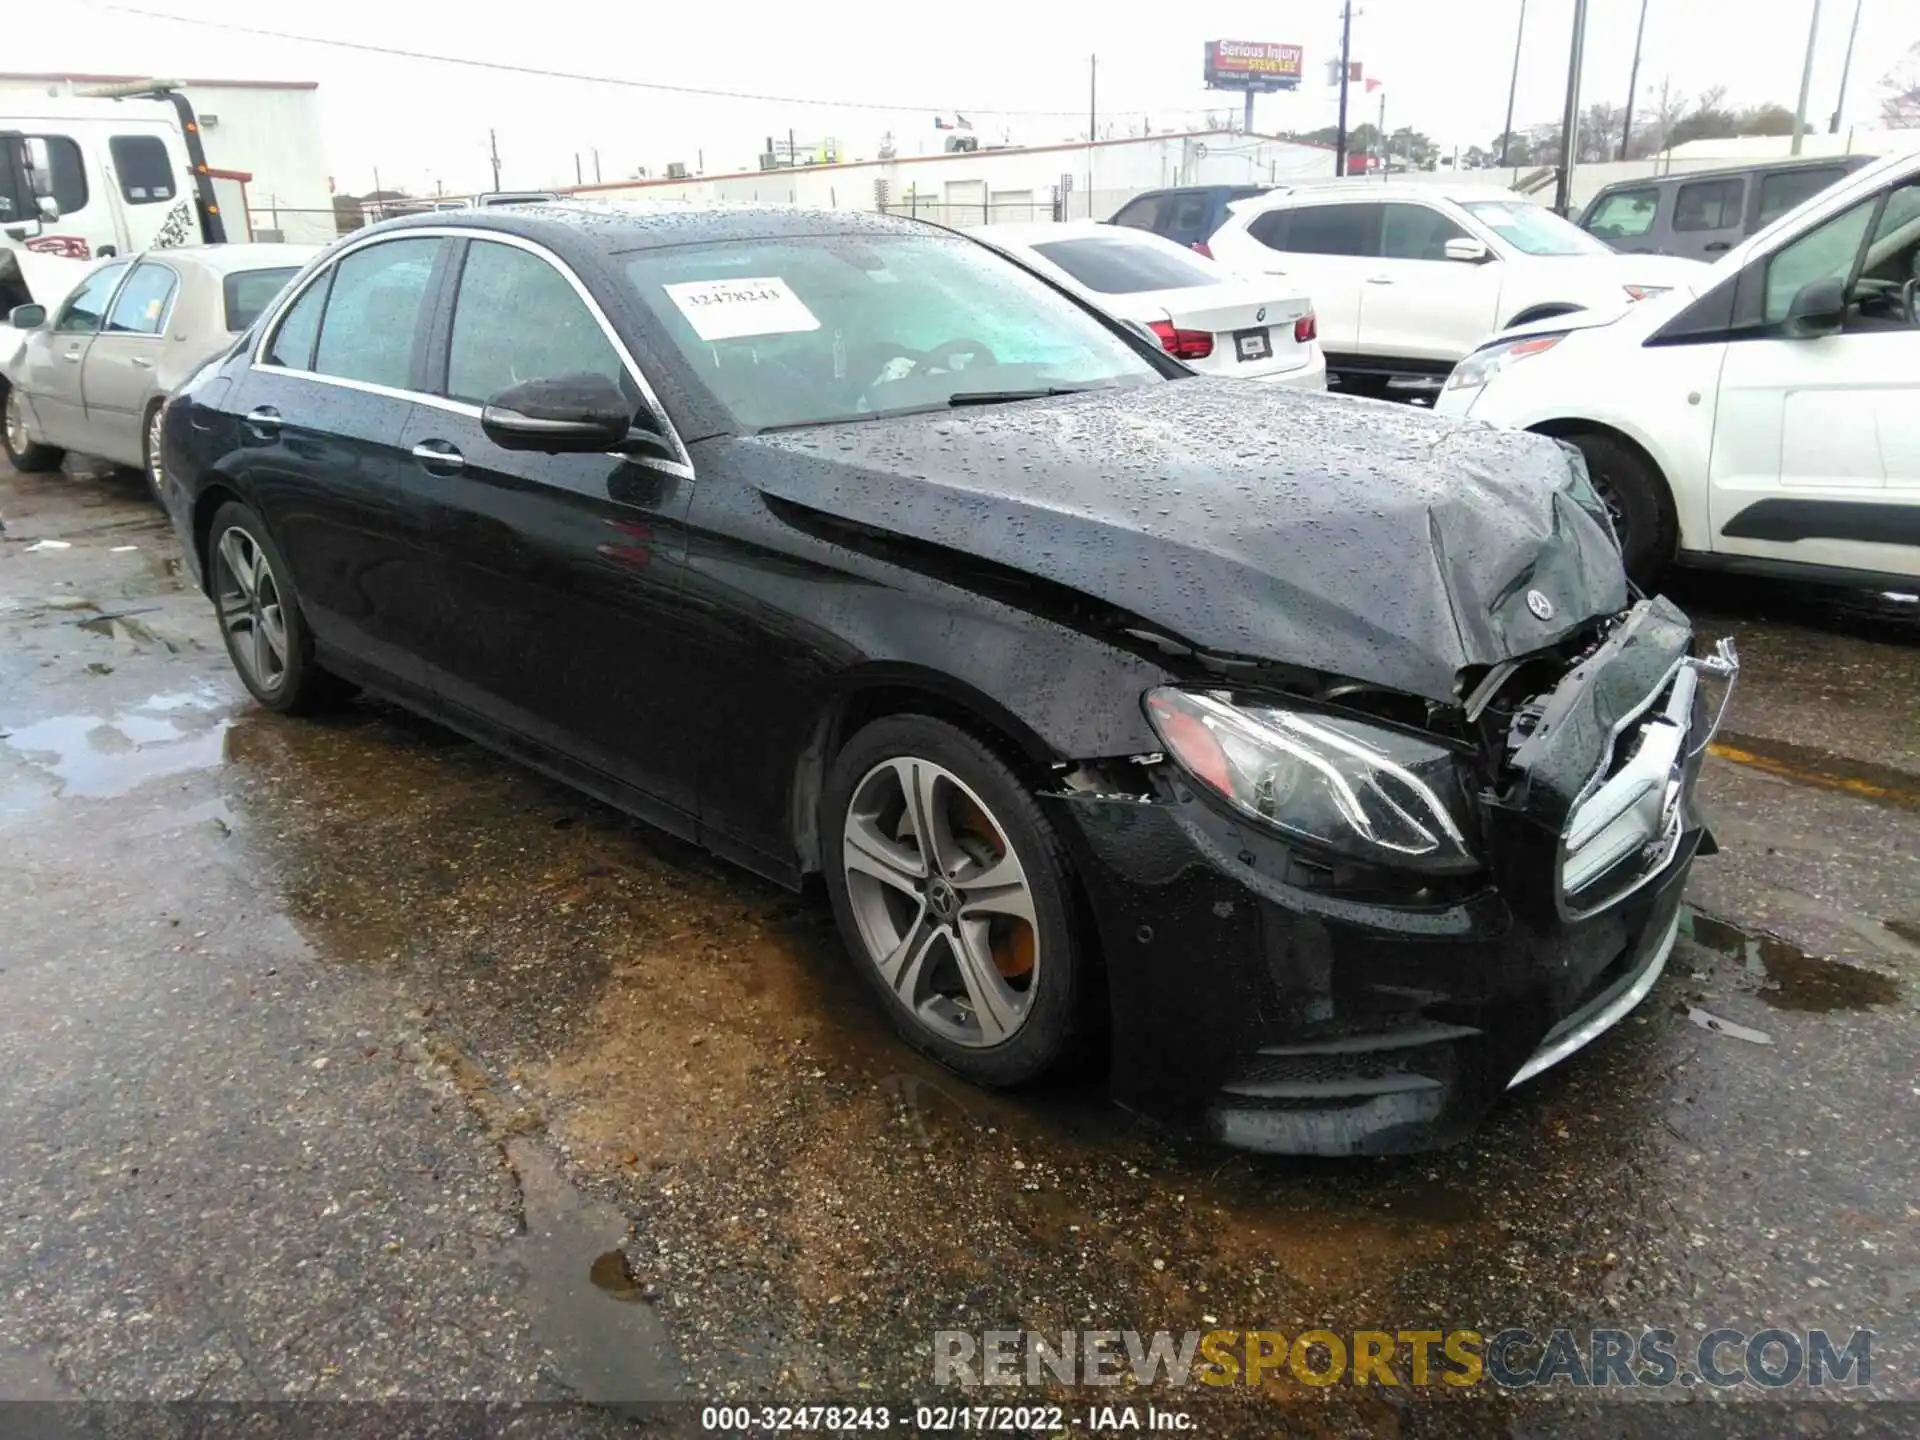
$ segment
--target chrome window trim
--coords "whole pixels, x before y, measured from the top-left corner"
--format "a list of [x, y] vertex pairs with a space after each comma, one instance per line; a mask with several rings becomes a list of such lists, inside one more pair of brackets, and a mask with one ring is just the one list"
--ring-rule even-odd
[[519, 236], [475, 226], [419, 226], [379, 232], [351, 242], [330, 255], [297, 285], [288, 288], [265, 318], [248, 359], [253, 368], [431, 406], [478, 419], [482, 408], [446, 397], [296, 369], [272, 363], [265, 358], [286, 315], [308, 289], [350, 255], [380, 243], [415, 238], [458, 239], [504, 244], [530, 252], [554, 267], [579, 296], [613, 348], [673, 448], [675, 459], [646, 456], [624, 456], [632, 462], [692, 480], [694, 471], [687, 449], [645, 374], [593, 295], [566, 262], [545, 246]]
[[54, 335], [83, 336], [96, 336], [106, 333], [104, 327], [125, 280], [131, 273], [137, 257], [115, 256], [93, 273], [97, 275], [117, 264], [124, 267], [124, 272], [114, 282], [96, 326], [91, 331], [63, 330], [59, 324], [70, 314], [86, 289], [85, 281], [66, 297], [53, 315], [52, 324], [47, 327], [47, 333]]

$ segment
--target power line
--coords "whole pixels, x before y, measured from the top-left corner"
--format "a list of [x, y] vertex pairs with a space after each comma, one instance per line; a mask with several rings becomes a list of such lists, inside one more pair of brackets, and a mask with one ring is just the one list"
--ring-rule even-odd
[[[927, 103], [896, 104], [777, 95], [585, 74], [514, 63], [428, 53], [364, 42], [314, 36], [158, 11], [101, 0], [88, 0], [100, 9], [148, 19], [277, 40], [481, 70], [671, 94], [796, 106], [910, 113], [930, 111], [1009, 117], [1078, 117], [1081, 112], [1062, 110], [1016, 110], [971, 106], [934, 106]], [[1203, 114], [1216, 107], [1200, 106], [1184, 109], [1156, 105], [1108, 112], [1122, 116]]]

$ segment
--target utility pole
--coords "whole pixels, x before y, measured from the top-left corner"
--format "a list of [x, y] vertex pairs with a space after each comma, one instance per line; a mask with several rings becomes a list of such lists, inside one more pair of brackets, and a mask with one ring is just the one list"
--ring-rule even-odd
[[1561, 145], [1561, 160], [1556, 188], [1556, 209], [1564, 218], [1571, 206], [1571, 188], [1573, 171], [1577, 158], [1580, 84], [1584, 53], [1588, 0], [1574, 0], [1574, 15]]
[[1813, 0], [1809, 30], [1790, 152], [1797, 157], [1802, 151], [1803, 140], [1806, 130], [1806, 120], [1821, 8], [1821, 0]]
[[593, 147], [591, 152], [593, 159], [593, 166], [595, 174], [595, 184], [601, 183], [602, 180], [600, 158], [597, 147]]
[[1251, 135], [1253, 128], [1254, 104], [1254, 90], [1249, 86], [1245, 93], [1244, 102], [1243, 125], [1243, 134]]
[[576, 184], [578, 186], [584, 183], [581, 158], [580, 152], [575, 152]]
[[1520, 0], [1505, 128], [1501, 138], [1500, 166], [1505, 169], [1508, 165], [1519, 67], [1520, 63], [1527, 0]]
[[1387, 138], [1386, 119], [1386, 105], [1387, 97], [1383, 87], [1380, 98], [1377, 127], [1379, 140], [1382, 180], [1386, 179], [1389, 172], [1388, 159], [1390, 152]]
[[1618, 157], [1622, 162], [1627, 159], [1637, 85], [1637, 75], [1640, 62], [1648, 0], [1642, 0], [1630, 75], [1621, 143]]
[[1345, 177], [1347, 173], [1348, 135], [1347, 131], [1350, 66], [1352, 0], [1343, 0], [1341, 49], [1336, 154], [1336, 177]]
[[493, 190], [497, 192], [500, 188], [500, 158], [498, 153], [496, 132], [490, 128], [489, 132], [490, 152], [493, 181]]
[[384, 219], [384, 202], [380, 197], [382, 188], [377, 166], [373, 166], [374, 189], [373, 194], [373, 202], [375, 211], [374, 220]]
[[1849, 33], [1836, 104], [1830, 121], [1829, 134], [1837, 134], [1840, 128], [1852, 58], [1854, 51], [1863, 0], [1856, 0], [1853, 18]]
[[1087, 218], [1093, 218], [1093, 188], [1094, 144], [1097, 138], [1097, 55], [1091, 55], [1090, 60], [1089, 120], [1089, 137], [1086, 161], [1086, 190]]

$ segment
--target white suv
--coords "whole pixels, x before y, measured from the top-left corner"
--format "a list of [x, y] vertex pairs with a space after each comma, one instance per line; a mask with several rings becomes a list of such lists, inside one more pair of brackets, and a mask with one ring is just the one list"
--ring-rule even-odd
[[1229, 217], [1208, 243], [1218, 262], [1244, 273], [1284, 274], [1302, 284], [1312, 299], [1329, 368], [1347, 389], [1387, 388], [1435, 391], [1453, 366], [1492, 332], [1533, 319], [1591, 308], [1611, 309], [1688, 282], [1708, 267], [1675, 257], [1621, 254], [1518, 193], [1487, 186], [1341, 182], [1274, 192], [1230, 204]]
[[1582, 450], [1593, 482], [1613, 511], [1630, 573], [1645, 586], [1670, 562], [1912, 591], [1920, 574], [1920, 153], [1884, 158], [1823, 191], [1728, 253], [1692, 287], [1619, 313], [1549, 320], [1488, 342], [1455, 370], [1435, 408], [1562, 437]]

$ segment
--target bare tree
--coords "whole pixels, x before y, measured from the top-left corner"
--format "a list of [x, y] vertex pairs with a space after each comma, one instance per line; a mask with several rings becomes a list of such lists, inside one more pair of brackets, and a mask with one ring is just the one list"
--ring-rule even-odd
[[1896, 66], [1884, 77], [1882, 84], [1887, 93], [1882, 102], [1882, 123], [1889, 128], [1920, 128], [1920, 43], [1916, 43]]

